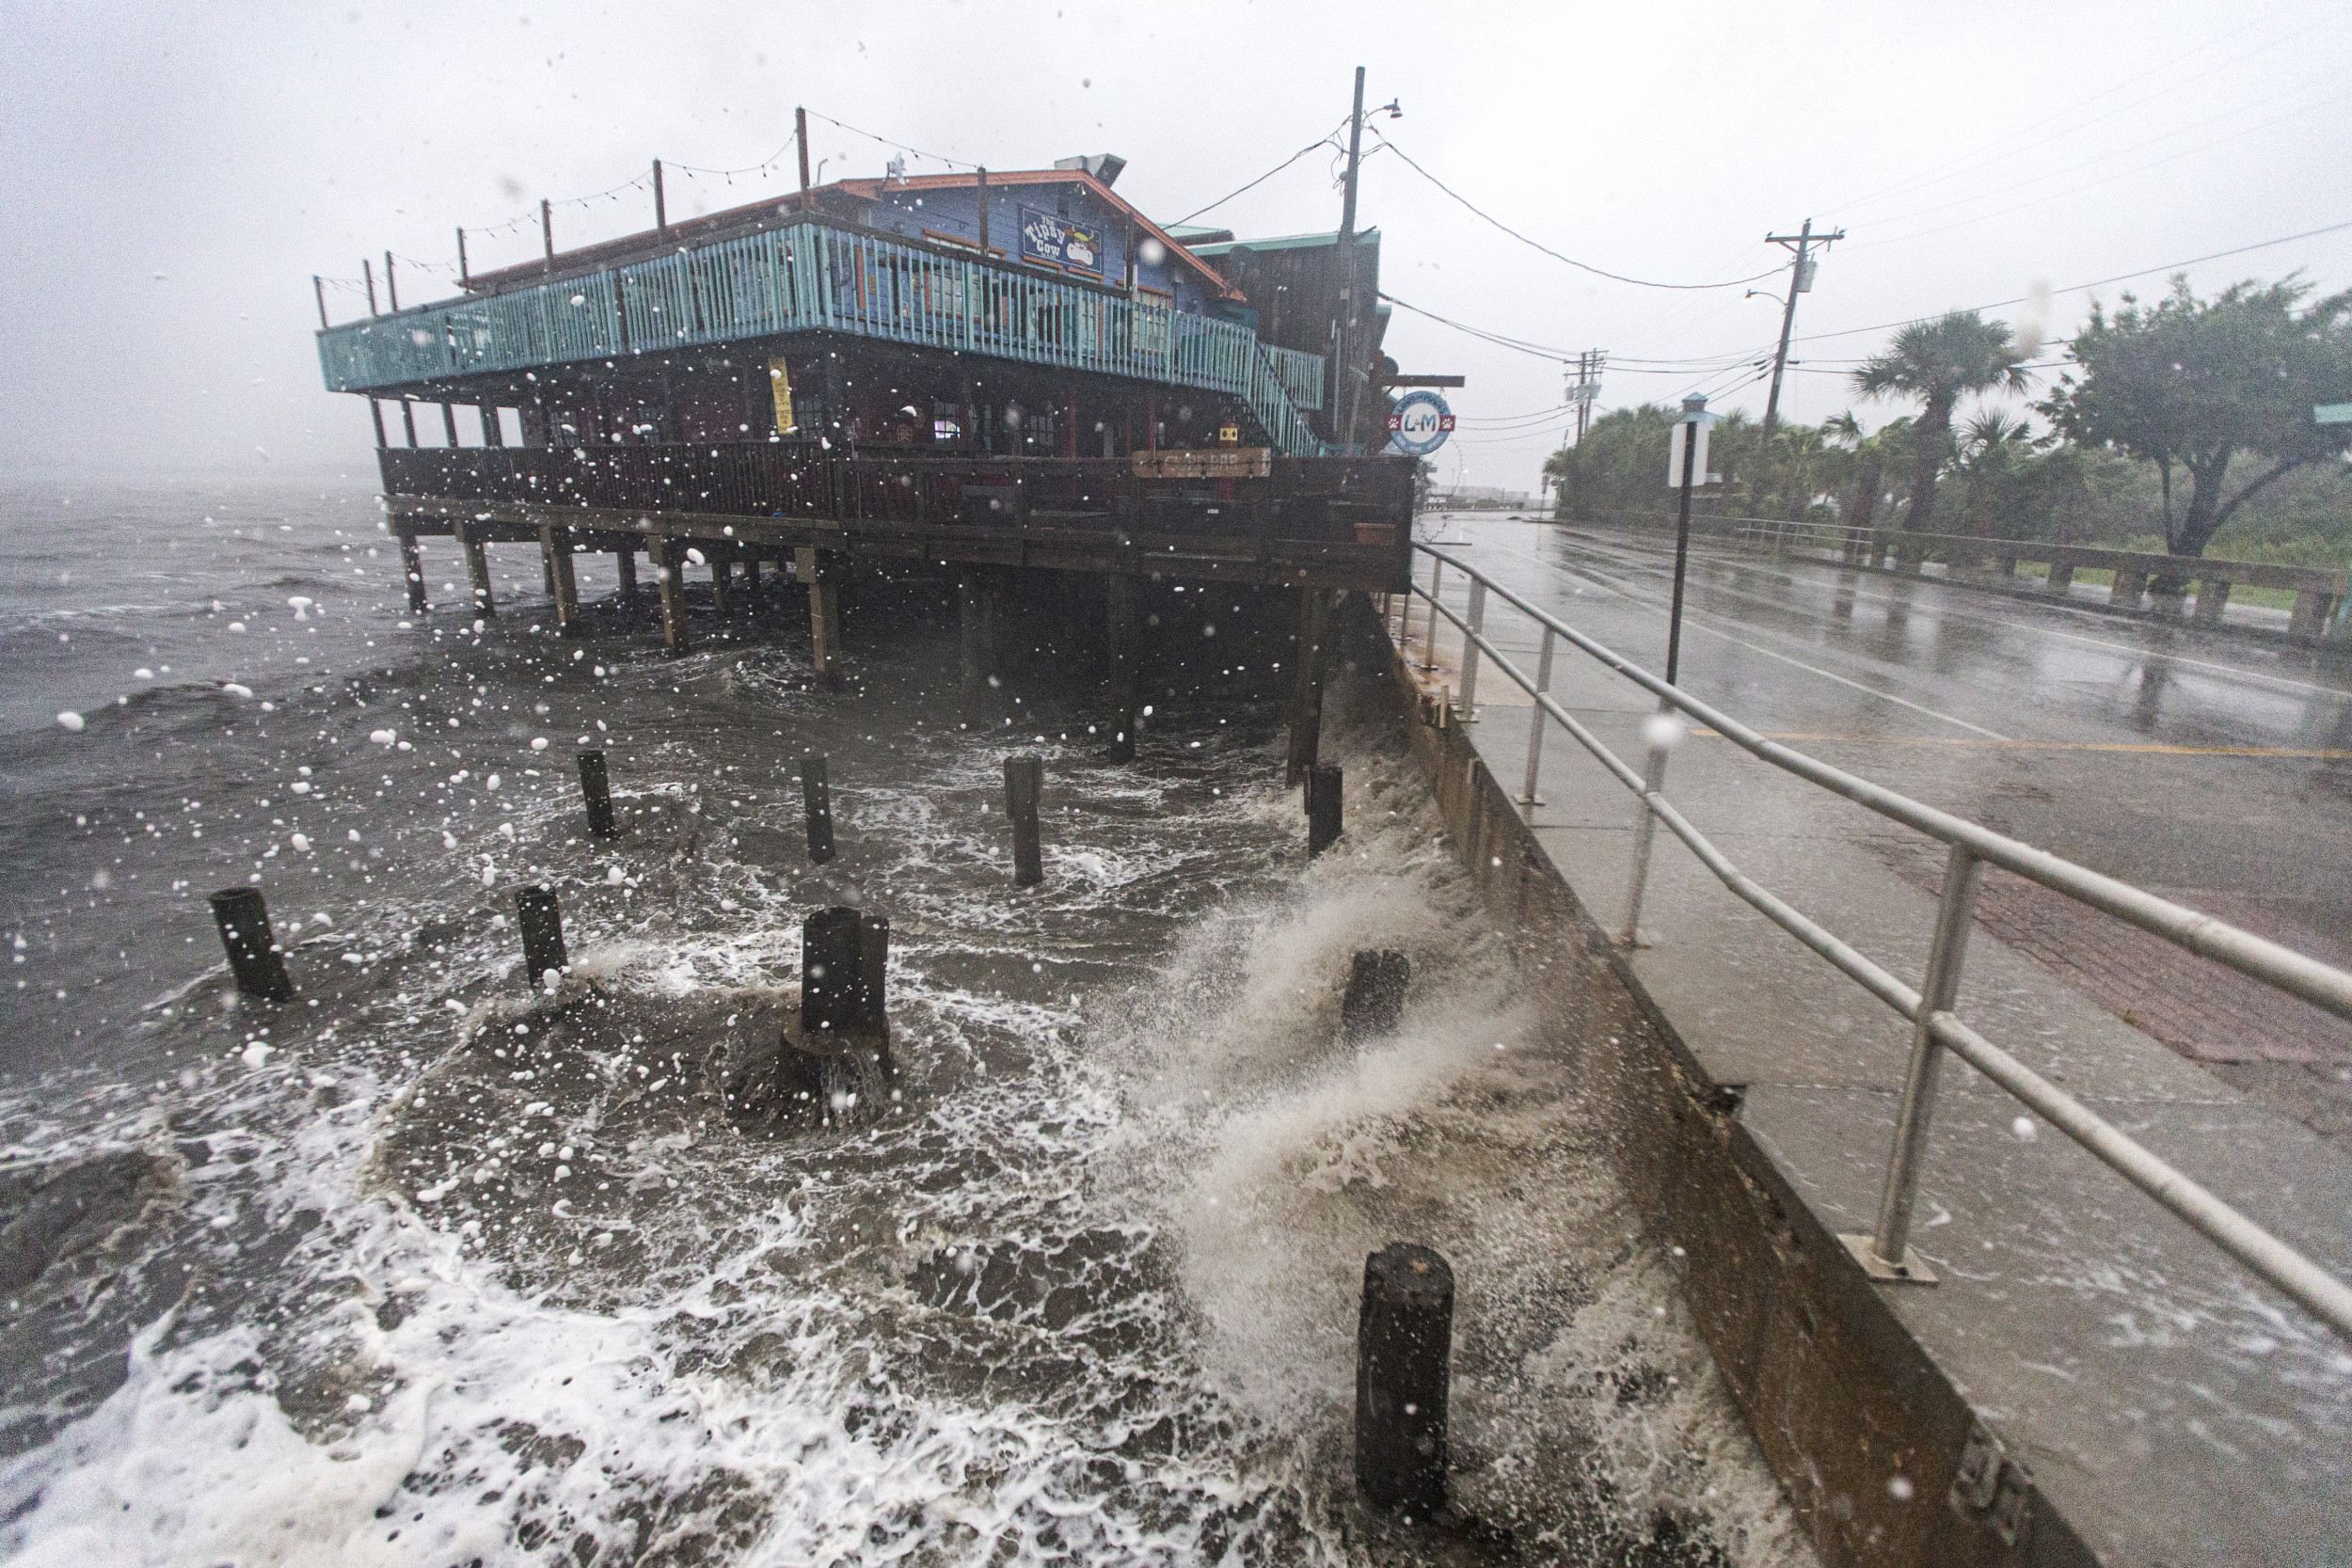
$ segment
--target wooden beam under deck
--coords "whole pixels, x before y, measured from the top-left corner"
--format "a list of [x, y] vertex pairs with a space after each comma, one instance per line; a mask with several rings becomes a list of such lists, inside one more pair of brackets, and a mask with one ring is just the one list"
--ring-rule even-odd
[[398, 494], [383, 498], [388, 529], [396, 534], [450, 535], [461, 529], [477, 542], [539, 543], [543, 528], [566, 529], [589, 549], [616, 549], [625, 542], [691, 540], [776, 551], [813, 547], [849, 556], [1136, 576], [1163, 579], [1345, 590], [1397, 591], [1398, 548], [1387, 544], [1160, 532], [1119, 526], [1115, 520], [1060, 523], [1038, 515], [1017, 528], [859, 519], [851, 521], [674, 511], [650, 513], [606, 508], [454, 499]]

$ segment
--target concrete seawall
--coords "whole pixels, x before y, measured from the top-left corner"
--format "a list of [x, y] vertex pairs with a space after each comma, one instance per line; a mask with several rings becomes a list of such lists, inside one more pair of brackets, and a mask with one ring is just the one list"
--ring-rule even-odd
[[1464, 733], [1428, 705], [1365, 600], [1350, 599], [1346, 633], [1411, 716], [1412, 750], [1428, 774], [1445, 824], [1494, 917], [1521, 940], [1524, 972], [1543, 978], [1540, 1000], [1549, 1022], [1582, 1056], [1592, 1094], [1620, 1119], [1616, 1164], [1629, 1195], [1681, 1264], [1684, 1297], [1760, 1444], [1827, 1564], [2069, 1564], [2099, 1561], [2066, 1520], [2027, 1482], [1998, 1500], [2013, 1528], [1968, 1516], [1947, 1503], [1979, 1418], [1966, 1399], [1862, 1275], [1830, 1227], [1795, 1191], [1739, 1115], [1740, 1089], [1713, 1082], [1545, 850]]

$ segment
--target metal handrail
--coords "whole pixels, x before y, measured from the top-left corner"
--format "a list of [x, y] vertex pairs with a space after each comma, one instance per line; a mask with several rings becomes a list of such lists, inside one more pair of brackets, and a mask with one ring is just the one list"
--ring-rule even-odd
[[[1724, 886], [1914, 1024], [1913, 1045], [1875, 1228], [1870, 1235], [1843, 1238], [1873, 1277], [1896, 1281], [1932, 1278], [1907, 1246], [1910, 1220], [1944, 1052], [1956, 1054], [2346, 1339], [2352, 1341], [2352, 1289], [1968, 1027], [1954, 1011], [1981, 866], [1993, 864], [2344, 1018], [2352, 1021], [2352, 974], [1907, 797], [1782, 745], [1661, 680], [1444, 550], [1415, 543], [1435, 563], [1430, 587], [1410, 584], [1410, 595], [1430, 603], [1429, 654], [1434, 667], [1437, 617], [1451, 621], [1465, 638], [1465, 705], [1482, 655], [1535, 703], [1522, 804], [1534, 797], [1546, 716], [1554, 721], [1639, 800], [1633, 879], [1621, 940], [1636, 945], [1652, 826], [1662, 822]], [[1743, 873], [1662, 795], [1669, 738], [1653, 736], [1645, 769], [1637, 771], [1549, 694], [1554, 639], [1563, 639], [1659, 698], [1661, 714], [1685, 714], [1760, 759], [1947, 845], [1950, 852], [1923, 988], [1915, 989]], [[1484, 610], [1489, 594], [1512, 606], [1544, 628], [1539, 677], [1533, 681], [1484, 634]], [[1470, 614], [1457, 614], [1438, 598], [1439, 575], [1449, 565], [1473, 585]]]

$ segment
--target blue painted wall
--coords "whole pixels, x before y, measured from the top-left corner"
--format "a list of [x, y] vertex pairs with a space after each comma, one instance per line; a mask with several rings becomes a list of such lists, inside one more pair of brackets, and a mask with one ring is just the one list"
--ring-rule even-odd
[[[1052, 214], [1098, 233], [1102, 252], [1100, 275], [1039, 266], [1040, 273], [1123, 288], [1126, 278], [1127, 214], [1081, 185], [1024, 184], [989, 186], [989, 248], [1009, 262], [1022, 263], [1021, 227], [1024, 207]], [[927, 230], [977, 243], [979, 237], [977, 193], [972, 187], [888, 191], [869, 205], [862, 221], [870, 227], [916, 240]], [[1135, 273], [1139, 287], [1173, 293], [1177, 309], [1199, 312], [1207, 305], [1206, 293], [1194, 271], [1165, 253], [1157, 262], [1147, 260], [1155, 245], [1140, 245]]]

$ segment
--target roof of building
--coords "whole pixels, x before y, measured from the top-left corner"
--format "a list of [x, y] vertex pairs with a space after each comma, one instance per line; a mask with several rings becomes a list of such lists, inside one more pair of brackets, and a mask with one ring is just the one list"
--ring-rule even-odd
[[[672, 223], [661, 230], [647, 230], [554, 253], [552, 267], [564, 271], [636, 258], [652, 251], [721, 237], [753, 226], [766, 227], [768, 218], [809, 206], [821, 210], [844, 198], [871, 201], [894, 191], [974, 187], [980, 176], [970, 173], [847, 179], [792, 193]], [[1167, 245], [1172, 258], [1191, 267], [1213, 295], [1241, 301], [1243, 291], [1204, 261], [1189, 245], [1145, 215], [1084, 169], [987, 171], [984, 178], [991, 186], [1079, 185], [1135, 220], [1136, 226]], [[459, 286], [473, 293], [494, 292], [510, 285], [541, 281], [548, 274], [548, 262], [533, 261], [470, 275]]]
[[[1222, 230], [1223, 239], [1186, 241], [1194, 254], [1204, 257], [1222, 256], [1236, 250], [1269, 251], [1328, 247], [1336, 247], [1340, 238], [1336, 231], [1243, 240], [1233, 238], [1231, 230]], [[1355, 238], [1358, 244], [1376, 244], [1380, 237], [1378, 229], [1375, 227], [1357, 231]]]

